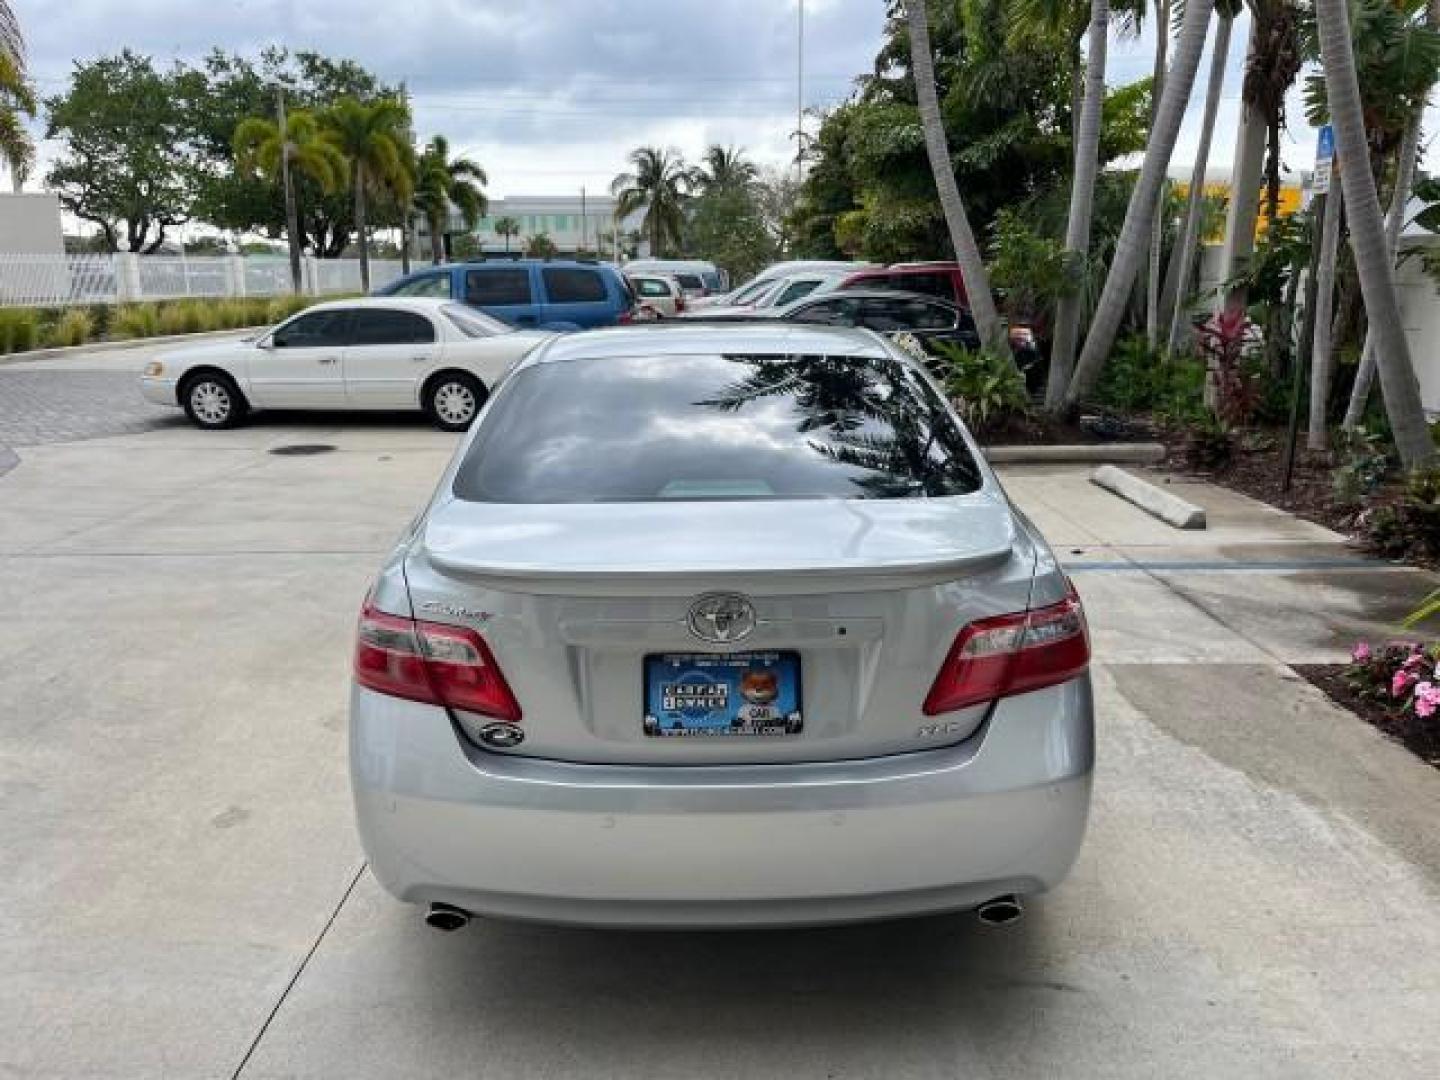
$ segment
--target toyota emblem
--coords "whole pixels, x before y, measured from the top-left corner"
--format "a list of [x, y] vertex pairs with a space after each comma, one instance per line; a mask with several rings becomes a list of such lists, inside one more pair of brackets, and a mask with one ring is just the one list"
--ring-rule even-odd
[[750, 601], [743, 596], [729, 593], [711, 593], [700, 597], [692, 603], [687, 618], [688, 629], [699, 640], [714, 644], [725, 645], [743, 640], [753, 632], [757, 622], [755, 610]]

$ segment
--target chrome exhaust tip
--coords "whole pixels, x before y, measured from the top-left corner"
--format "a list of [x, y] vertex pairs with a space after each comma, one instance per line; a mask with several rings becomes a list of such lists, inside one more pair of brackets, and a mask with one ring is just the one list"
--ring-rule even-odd
[[996, 927], [1005, 926], [1019, 921], [1023, 915], [1023, 906], [1019, 897], [1012, 894], [1006, 894], [994, 898], [981, 904], [976, 910], [977, 917], [984, 924]]
[[425, 923], [432, 928], [446, 932], [451, 932], [462, 929], [468, 925], [471, 919], [470, 914], [462, 909], [443, 903], [432, 903], [424, 918]]

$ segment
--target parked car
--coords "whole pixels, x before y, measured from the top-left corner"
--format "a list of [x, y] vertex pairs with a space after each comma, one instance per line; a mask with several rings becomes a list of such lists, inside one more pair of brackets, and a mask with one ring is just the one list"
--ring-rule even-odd
[[657, 273], [675, 276], [689, 296], [702, 297], [724, 293], [728, 287], [728, 277], [723, 270], [708, 260], [667, 259], [644, 258], [632, 260], [624, 265], [624, 271], [629, 274], [648, 274]]
[[517, 331], [468, 306], [445, 299], [398, 297], [344, 300], [318, 304], [253, 337], [168, 351], [144, 367], [140, 384], [143, 397], [155, 403], [181, 407], [198, 427], [213, 429], [232, 427], [254, 409], [294, 409], [423, 410], [442, 430], [459, 431], [468, 427], [507, 368], [554, 334]]
[[756, 291], [740, 304], [692, 308], [692, 314], [699, 318], [712, 318], [719, 315], [740, 314], [751, 311], [784, 306], [804, 297], [833, 288], [841, 281], [841, 275], [822, 272], [807, 272], [780, 276], [765, 282], [765, 287]]
[[573, 330], [612, 325], [631, 321], [636, 301], [620, 271], [608, 264], [565, 260], [520, 259], [454, 263], [413, 272], [374, 291], [380, 296], [439, 297], [462, 301], [514, 327], [556, 330]]
[[626, 277], [636, 298], [637, 307], [636, 318], [672, 318], [687, 311], [687, 295], [673, 275], [653, 273], [627, 273]]
[[430, 925], [453, 931], [477, 914], [610, 926], [759, 926], [824, 923], [974, 908], [989, 922], [1017, 917], [1022, 897], [1057, 886], [1075, 859], [1086, 826], [1094, 751], [1088, 638], [1080, 601], [1044, 539], [1010, 501], [959, 418], [921, 367], [881, 337], [860, 331], [801, 325], [693, 325], [678, 321], [555, 338], [519, 363], [458, 449], [432, 500], [384, 563], [360, 611], [350, 712], [350, 768], [361, 839], [377, 881], [399, 899], [426, 906]]
[[[885, 289], [921, 293], [938, 297], [968, 309], [968, 301], [961, 272], [956, 262], [910, 262], [881, 267], [869, 267], [852, 272], [838, 285], [838, 289]], [[1021, 324], [1011, 324], [1008, 329], [1012, 352], [1034, 354], [1035, 363], [1040, 363], [1040, 346], [1032, 327]]]
[[771, 286], [776, 279], [799, 273], [845, 274], [872, 265], [867, 263], [823, 260], [792, 260], [772, 264], [747, 282], [725, 294], [709, 297], [692, 304], [692, 308], [744, 306], [752, 302], [756, 296]]

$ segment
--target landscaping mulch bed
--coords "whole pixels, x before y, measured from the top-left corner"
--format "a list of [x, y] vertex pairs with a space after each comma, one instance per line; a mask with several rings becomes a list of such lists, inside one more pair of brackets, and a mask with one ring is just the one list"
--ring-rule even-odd
[[1337, 704], [1351, 711], [1406, 747], [1431, 766], [1440, 769], [1440, 716], [1421, 718], [1410, 712], [1398, 712], [1356, 691], [1345, 678], [1346, 664], [1293, 665], [1295, 671], [1325, 693]]
[[[1185, 438], [1183, 433], [1168, 433], [1164, 440], [1170, 450], [1169, 465], [1342, 533], [1352, 533], [1358, 509], [1341, 508], [1334, 505], [1332, 479], [1334, 467], [1329, 452], [1313, 452], [1297, 446], [1290, 488], [1283, 491], [1283, 461], [1285, 432], [1261, 429], [1247, 432], [1240, 436], [1235, 453], [1225, 466], [1208, 470], [1190, 468], [1185, 459]], [[1384, 501], [1388, 493], [1382, 493], [1369, 499], [1369, 506]]]

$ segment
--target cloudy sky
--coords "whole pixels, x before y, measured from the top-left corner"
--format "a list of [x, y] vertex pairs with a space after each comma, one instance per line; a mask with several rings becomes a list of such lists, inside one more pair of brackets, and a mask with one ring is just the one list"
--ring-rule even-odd
[[[796, 100], [797, 7], [795, 0], [412, 0], [399, 4], [360, 0], [66, 0], [14, 0], [28, 39], [31, 70], [43, 95], [62, 90], [72, 63], [128, 46], [161, 60], [197, 58], [215, 46], [252, 55], [271, 42], [356, 59], [387, 80], [404, 80], [413, 92], [420, 135], [440, 133], [487, 168], [494, 196], [601, 191], [623, 166], [626, 150], [643, 143], [673, 145], [692, 157], [712, 142], [740, 145], [766, 164], [784, 164], [791, 154]], [[843, 99], [854, 76], [869, 69], [881, 39], [885, 0], [805, 0], [805, 105], [822, 106]], [[1238, 76], [1249, 23], [1243, 18], [1236, 27], [1212, 165], [1228, 167], [1238, 106]], [[1115, 86], [1149, 73], [1153, 38], [1149, 29], [1137, 40], [1113, 41], [1107, 78]], [[1308, 163], [1315, 143], [1295, 101], [1285, 156], [1296, 166]], [[1205, 65], [1174, 163], [1189, 163], [1194, 153]]]

